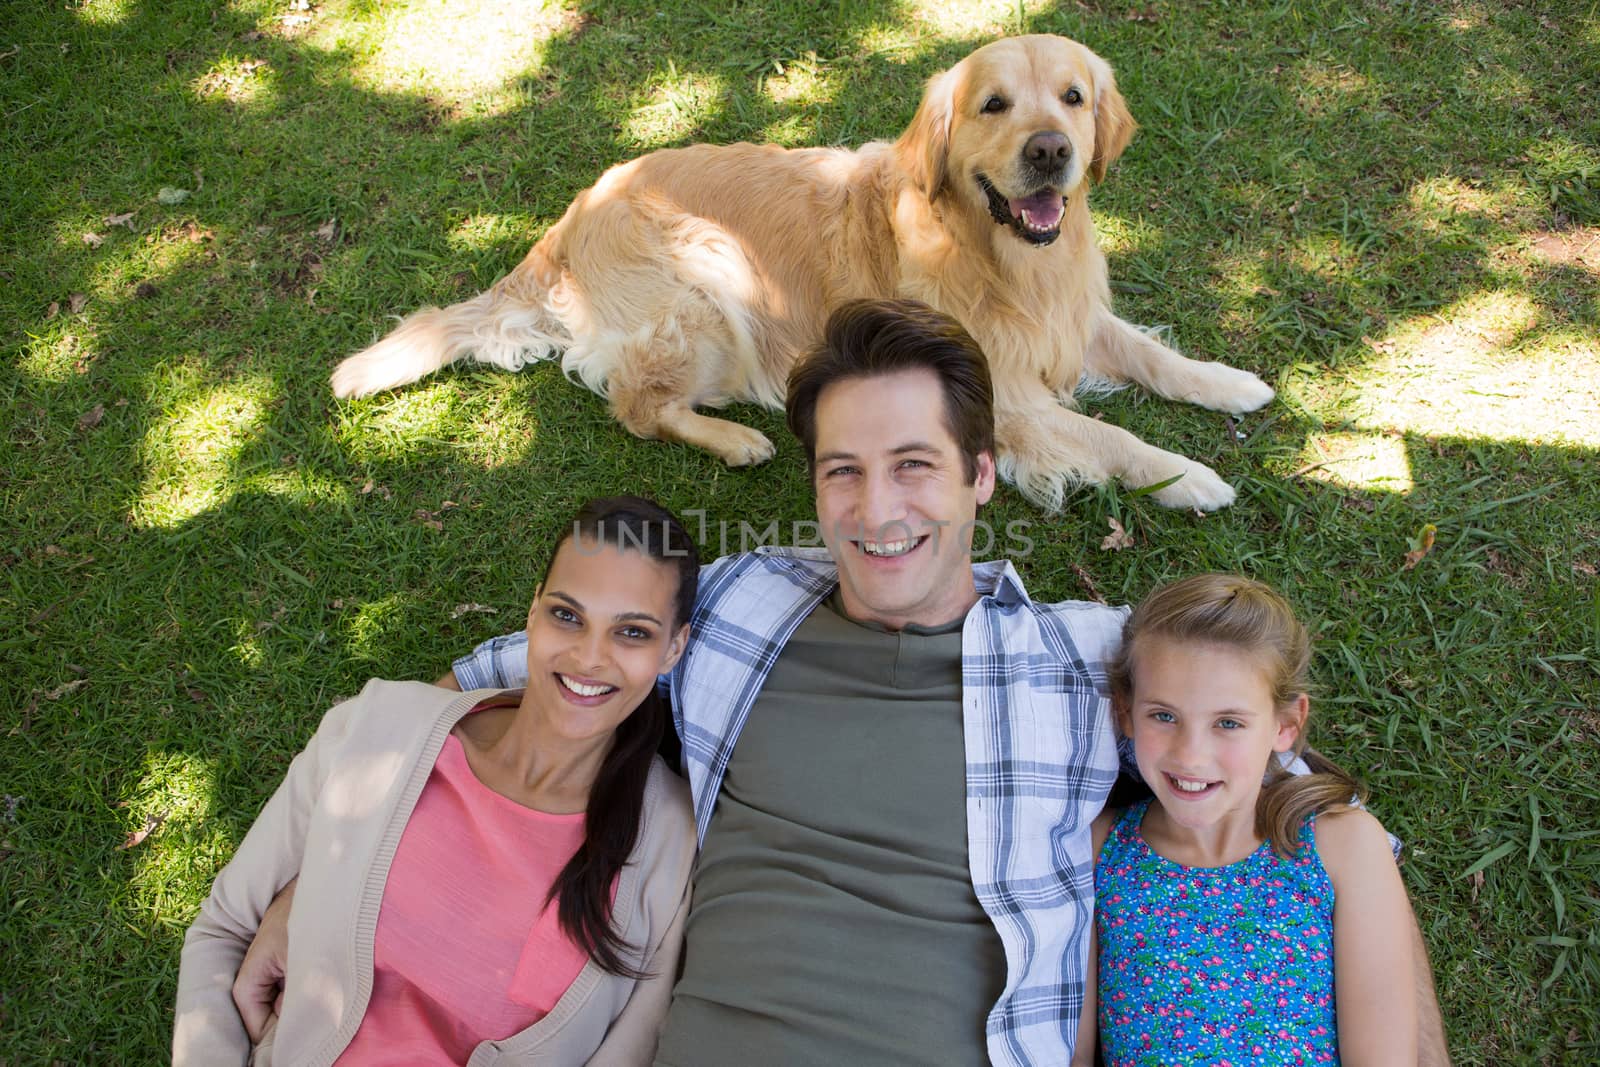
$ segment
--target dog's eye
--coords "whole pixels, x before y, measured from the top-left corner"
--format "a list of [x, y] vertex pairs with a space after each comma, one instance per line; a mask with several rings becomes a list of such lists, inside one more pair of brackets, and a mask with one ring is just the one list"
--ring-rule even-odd
[[991, 95], [985, 102], [982, 108], [983, 113], [999, 113], [1005, 111], [1008, 105], [1004, 99], [997, 95]]
[[1083, 102], [1083, 95], [1078, 89], [1074, 88], [1068, 90], [1062, 97], [1063, 101], [1069, 106], [1075, 107], [1079, 105]]

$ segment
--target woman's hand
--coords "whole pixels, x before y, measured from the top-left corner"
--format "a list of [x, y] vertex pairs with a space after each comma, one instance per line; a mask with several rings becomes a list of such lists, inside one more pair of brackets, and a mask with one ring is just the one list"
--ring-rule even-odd
[[269, 1024], [281, 1009], [288, 944], [287, 924], [297, 879], [292, 879], [276, 896], [263, 915], [258, 929], [244, 956], [232, 988], [232, 997], [252, 1043], [260, 1043]]

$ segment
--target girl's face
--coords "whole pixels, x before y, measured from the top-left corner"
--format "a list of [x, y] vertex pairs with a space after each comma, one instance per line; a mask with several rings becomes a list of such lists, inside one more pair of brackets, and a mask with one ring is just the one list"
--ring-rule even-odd
[[609, 736], [637, 707], [654, 686], [658, 675], [671, 669], [684, 650], [689, 628], [673, 625], [674, 600], [678, 585], [677, 568], [636, 552], [573, 537], [561, 546], [528, 614], [529, 693], [543, 713], [545, 726], [567, 740], [579, 741]]
[[1202, 831], [1233, 817], [1243, 817], [1252, 825], [1263, 778], [1273, 753], [1290, 750], [1304, 725], [1308, 705], [1303, 695], [1286, 707], [1276, 708], [1267, 671], [1245, 651], [1231, 645], [1183, 642], [1159, 636], [1138, 637], [1132, 662], [1130, 706], [1118, 711], [1122, 731], [1134, 741], [1138, 769], [1175, 825]]

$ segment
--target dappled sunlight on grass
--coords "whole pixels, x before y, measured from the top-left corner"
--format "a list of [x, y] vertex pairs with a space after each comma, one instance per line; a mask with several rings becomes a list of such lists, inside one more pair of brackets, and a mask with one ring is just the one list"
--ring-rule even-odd
[[720, 113], [728, 88], [725, 78], [719, 74], [700, 72], [681, 74], [669, 62], [669, 69], [659, 77], [649, 95], [649, 102], [634, 108], [624, 123], [624, 139], [629, 146], [641, 150], [652, 150], [691, 137]]
[[1352, 99], [1361, 98], [1372, 91], [1372, 81], [1365, 75], [1344, 64], [1309, 60], [1300, 67], [1296, 95], [1299, 106], [1307, 115], [1318, 116], [1336, 112], [1349, 104]]
[[761, 91], [771, 102], [782, 105], [803, 105], [827, 102], [834, 95], [828, 72], [818, 60], [814, 52], [806, 56], [785, 62], [775, 61], [774, 70], [761, 79]]
[[575, 18], [554, 0], [483, 0], [474, 4], [413, 2], [380, 6], [381, 17], [359, 30], [354, 23], [329, 21], [315, 38], [319, 45], [336, 48], [354, 47], [363, 57], [351, 71], [356, 84], [375, 91], [422, 93], [464, 114], [498, 114], [528, 102], [514, 86], [518, 76], [539, 71], [548, 42]]
[[239, 478], [238, 491], [278, 497], [297, 506], [310, 508], [331, 505], [347, 506], [354, 500], [355, 492], [351, 485], [321, 476], [311, 470], [297, 467], [265, 468]]
[[1342, 432], [1310, 436], [1301, 453], [1302, 473], [1310, 479], [1350, 490], [1365, 492], [1409, 493], [1414, 486], [1405, 438], [1397, 433], [1365, 432]]
[[79, 4], [66, 5], [66, 9], [77, 19], [87, 25], [99, 27], [114, 26], [125, 21], [137, 5], [135, 0], [83, 0]]
[[1055, 5], [1037, 0], [1019, 5], [1015, 0], [986, 0], [982, 3], [953, 4], [940, 0], [910, 0], [905, 6], [907, 15], [914, 21], [920, 32], [941, 37], [962, 38], [971, 36], [1018, 32], [1018, 11], [1020, 6], [1026, 15], [1038, 15], [1050, 11]]
[[189, 85], [196, 100], [209, 101], [222, 101], [234, 106], [271, 106], [278, 99], [274, 87], [274, 72], [269, 62], [259, 59], [242, 59], [228, 54], [217, 60], [205, 73], [195, 78]]
[[36, 333], [30, 332], [18, 355], [17, 366], [22, 373], [43, 383], [60, 384], [69, 380], [77, 373], [76, 368], [90, 357], [88, 345], [81, 333], [81, 328], [65, 323], [59, 325], [47, 324]]
[[240, 618], [235, 620], [235, 644], [228, 646], [228, 652], [237, 658], [240, 664], [251, 671], [258, 670], [265, 665], [266, 650], [261, 638], [260, 628], [246, 619]]
[[132, 510], [133, 522], [146, 527], [172, 528], [232, 498], [242, 488], [234, 473], [237, 460], [260, 430], [275, 393], [269, 379], [240, 379], [210, 388], [197, 395], [171, 403], [147, 433], [143, 444], [144, 483]]
[[[521, 393], [521, 384], [500, 372], [489, 382], [477, 380], [469, 382], [443, 378], [377, 400], [355, 403], [346, 409], [337, 429], [340, 444], [356, 462], [370, 464], [393, 461], [414, 454], [418, 449], [447, 448], [456, 461], [471, 463], [486, 469], [524, 460], [536, 445], [537, 433], [533, 409]], [[574, 388], [558, 379], [551, 387], [566, 390]]]
[[1454, 176], [1438, 176], [1415, 182], [1408, 194], [1409, 205], [1414, 217], [1425, 231], [1434, 231], [1456, 214], [1465, 213], [1491, 219], [1514, 222], [1527, 220], [1541, 205], [1532, 202], [1526, 183], [1505, 179], [1493, 185], [1470, 184]]
[[1117, 214], [1109, 214], [1093, 209], [1093, 200], [1091, 196], [1091, 206], [1098, 243], [1104, 253], [1110, 256], [1137, 256], [1159, 247], [1165, 236], [1163, 228], [1141, 218], [1136, 219]]
[[508, 240], [532, 244], [532, 235], [539, 220], [526, 214], [479, 213], [468, 216], [451, 231], [447, 239], [452, 250], [458, 252], [479, 251], [492, 247], [498, 242]]
[[134, 852], [140, 862], [130, 881], [141, 905], [161, 912], [186, 914], [197, 872], [208, 872], [220, 866], [237, 846], [237, 839], [227, 821], [214, 818], [218, 808], [216, 761], [190, 752], [148, 752], [130, 795], [123, 799], [127, 832], [135, 834], [154, 822], [157, 826]]
[[1471, 436], [1493, 440], [1600, 447], [1600, 420], [1595, 417], [1594, 383], [1600, 380], [1600, 354], [1589, 331], [1548, 326], [1540, 307], [1523, 294], [1501, 290], [1478, 293], [1440, 314], [1417, 317], [1397, 327], [1373, 345], [1377, 357], [1352, 373], [1340, 407], [1361, 426], [1427, 436]]
[[360, 660], [383, 660], [385, 652], [393, 640], [392, 628], [397, 621], [408, 613], [407, 598], [399, 592], [377, 599], [370, 600], [356, 607], [348, 616], [347, 629], [347, 649], [351, 657]]
[[760, 140], [790, 147], [801, 147], [815, 144], [817, 140], [817, 120], [822, 108], [832, 101], [837, 90], [837, 85], [829, 69], [822, 64], [814, 53], [787, 61], [774, 60], [773, 69], [760, 79], [760, 92], [770, 102], [788, 110], [788, 114], [783, 115], [762, 128]]

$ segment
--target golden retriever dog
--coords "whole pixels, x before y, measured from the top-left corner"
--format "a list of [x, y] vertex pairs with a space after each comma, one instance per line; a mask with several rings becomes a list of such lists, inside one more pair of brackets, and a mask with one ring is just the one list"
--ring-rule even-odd
[[1097, 245], [1086, 196], [1127, 145], [1136, 127], [1106, 62], [1078, 42], [1037, 34], [993, 41], [931, 80], [910, 126], [897, 140], [844, 149], [793, 149], [745, 144], [661, 150], [612, 168], [582, 194], [513, 271], [475, 298], [443, 309], [421, 309], [374, 346], [343, 361], [331, 377], [337, 397], [358, 397], [411, 382], [466, 354], [509, 369], [560, 353], [563, 370], [606, 398], [615, 417], [633, 434], [697, 445], [737, 467], [770, 459], [774, 446], [761, 432], [699, 411], [740, 400], [781, 408], [790, 367], [815, 341], [830, 310], [851, 298], [918, 298], [960, 321], [989, 355], [996, 394], [998, 468], [1035, 503], [1055, 511], [1072, 485], [1115, 478], [1135, 487], [1178, 479], [1153, 495], [1162, 505], [1209, 510], [1230, 504], [1235, 491], [1208, 468], [1071, 409], [1079, 381], [1140, 384], [1161, 395], [1232, 413], [1256, 409], [1273, 398], [1273, 389], [1249, 372], [1184, 357], [1113, 314], [1105, 259]]

